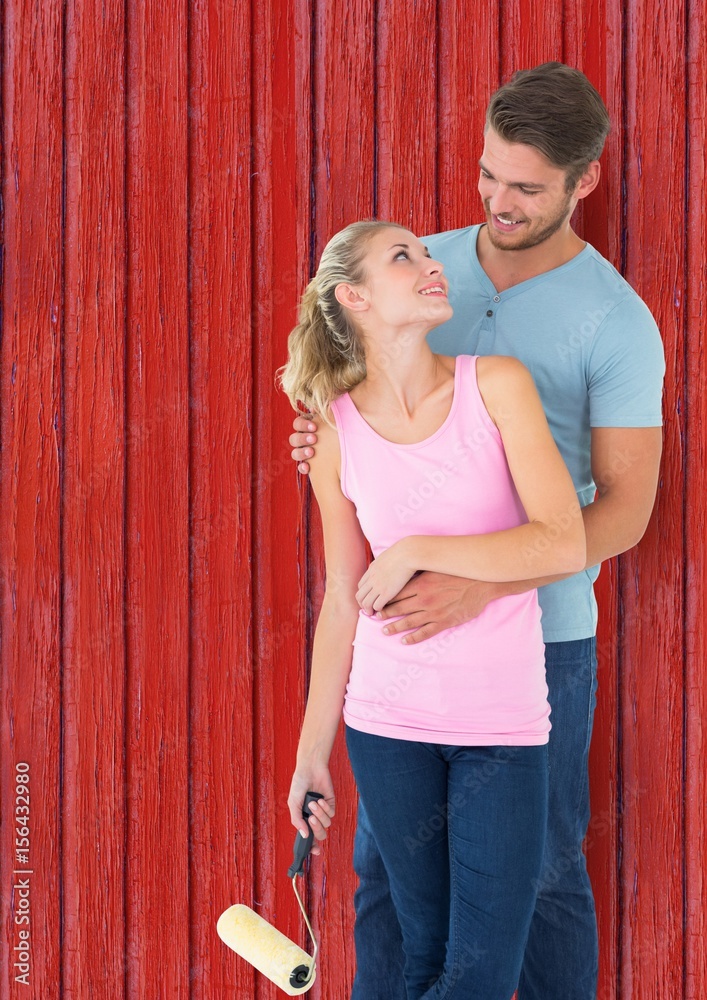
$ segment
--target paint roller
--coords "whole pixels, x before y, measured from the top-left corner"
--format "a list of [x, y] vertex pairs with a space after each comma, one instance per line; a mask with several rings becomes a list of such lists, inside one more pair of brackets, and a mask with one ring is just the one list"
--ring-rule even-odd
[[[293, 861], [287, 873], [292, 882], [293, 890], [314, 945], [314, 952], [311, 956], [250, 908], [242, 904], [233, 905], [222, 914], [217, 923], [217, 932], [224, 943], [253, 966], [289, 996], [297, 996], [307, 992], [315, 981], [318, 946], [296, 884], [297, 876], [303, 875], [303, 864], [312, 847], [314, 835], [310, 827], [306, 838], [298, 832], [295, 837]], [[311, 815], [308, 804], [323, 797], [320, 793], [307, 791], [303, 806], [303, 816], [307, 821]]]

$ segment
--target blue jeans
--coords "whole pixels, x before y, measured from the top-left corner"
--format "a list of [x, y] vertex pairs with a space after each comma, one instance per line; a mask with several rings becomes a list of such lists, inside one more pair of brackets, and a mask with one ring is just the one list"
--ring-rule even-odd
[[[509, 1000], [518, 981], [543, 861], [547, 814], [547, 746], [450, 746], [380, 737], [347, 728], [347, 745], [360, 796], [386, 872], [402, 938], [403, 972], [407, 1000]], [[365, 997], [381, 996], [381, 979], [389, 976], [388, 955], [379, 955], [375, 989]]]
[[[598, 974], [598, 947], [594, 902], [581, 846], [589, 822], [588, 754], [596, 696], [596, 644], [594, 638], [546, 644], [546, 666], [552, 726], [549, 745], [549, 812], [545, 855], [519, 983], [519, 1000], [595, 1000]], [[360, 881], [355, 897], [356, 918], [355, 931], [357, 966], [351, 1000], [407, 1000], [403, 974], [402, 934], [391, 895], [387, 872], [373, 835], [364, 802], [360, 802], [353, 864]]]

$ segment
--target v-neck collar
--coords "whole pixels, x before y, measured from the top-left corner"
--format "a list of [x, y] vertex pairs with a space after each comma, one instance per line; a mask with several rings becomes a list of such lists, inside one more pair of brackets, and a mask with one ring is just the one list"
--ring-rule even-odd
[[491, 298], [506, 299], [527, 290], [534, 284], [539, 284], [548, 279], [570, 270], [582, 263], [585, 259], [595, 253], [594, 248], [587, 242], [582, 250], [568, 262], [511, 286], [503, 291], [499, 292], [481, 265], [478, 257], [477, 248], [478, 237], [483, 224], [479, 224], [470, 231], [469, 255], [471, 259], [472, 269], [481, 285]]

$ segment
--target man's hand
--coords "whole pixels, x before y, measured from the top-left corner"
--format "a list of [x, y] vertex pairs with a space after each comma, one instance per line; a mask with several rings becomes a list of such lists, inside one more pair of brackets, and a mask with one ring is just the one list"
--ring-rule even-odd
[[417, 575], [404, 586], [395, 599], [386, 605], [376, 616], [381, 619], [404, 616], [383, 629], [385, 634], [392, 635], [409, 632], [402, 641], [407, 644], [413, 644], [429, 638], [445, 630], [476, 618], [490, 602], [510, 592], [516, 592], [518, 584], [487, 583], [431, 572], [424, 572]]
[[289, 437], [289, 443], [292, 449], [291, 458], [298, 463], [298, 471], [303, 474], [309, 474], [309, 463], [305, 460], [314, 456], [314, 446], [317, 442], [316, 432], [318, 427], [311, 418], [299, 416], [293, 422], [294, 433]]

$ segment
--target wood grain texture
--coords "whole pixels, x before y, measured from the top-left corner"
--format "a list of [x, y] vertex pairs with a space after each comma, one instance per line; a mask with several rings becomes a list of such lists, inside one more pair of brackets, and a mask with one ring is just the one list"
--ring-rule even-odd
[[127, 11], [128, 39], [128, 146], [126, 186], [128, 230], [128, 327], [127, 360], [128, 481], [126, 495], [127, 566], [126, 595], [127, 653], [127, 713], [126, 968], [128, 994], [161, 997], [189, 995], [190, 985], [189, 856], [189, 490], [187, 286], [187, 169], [186, 4], [173, 2], [163, 7], [130, 2]]
[[[254, 90], [253, 175], [253, 407], [250, 416], [253, 438], [253, 586], [255, 717], [253, 740], [256, 778], [254, 807], [256, 815], [255, 874], [251, 898], [243, 900], [304, 948], [311, 947], [286, 874], [292, 859], [293, 832], [287, 802], [305, 699], [307, 618], [302, 490], [287, 444], [293, 414], [287, 401], [274, 387], [275, 370], [287, 360], [286, 340], [295, 320], [297, 298], [309, 276], [312, 157], [311, 19], [309, 6], [271, 2], [253, 7], [253, 78], [264, 82]], [[258, 975], [254, 992], [242, 992], [243, 998], [276, 1000], [277, 988]]]
[[123, 618], [125, 544], [123, 503], [125, 487], [125, 301], [126, 267], [124, 179], [125, 24], [123, 3], [96, 4], [88, 0], [75, 0], [67, 5], [65, 140], [66, 146], [64, 299], [65, 303], [62, 519], [63, 715], [62, 763], [63, 997], [82, 1000], [109, 994], [117, 1000], [125, 995], [124, 953], [125, 735], [125, 648]]
[[[329, 237], [351, 222], [376, 215], [376, 191], [375, 150], [377, 141], [375, 68], [376, 64], [376, 6], [373, 0], [337, 1], [316, 7], [313, 90], [314, 106], [314, 192], [312, 241], [316, 261]], [[311, 907], [322, 936], [323, 959], [314, 993], [318, 1000], [344, 1000], [349, 997], [355, 968], [352, 928], [353, 896], [357, 882], [351, 866], [357, 801], [341, 727], [330, 762], [336, 797], [336, 818], [322, 859], [311, 865]], [[312, 627], [323, 596], [325, 580], [320, 520], [314, 496], [308, 490], [307, 527], [307, 589], [311, 613], [309, 639], [314, 635]], [[379, 205], [379, 215], [387, 217]]]
[[[62, 265], [61, 231], [62, 165], [62, 7], [55, 1], [38, 5], [12, 0], [3, 6], [3, 201], [2, 364], [0, 517], [0, 728], [2, 751], [0, 758], [0, 923], [2, 927], [0, 998], [58, 996], [60, 985], [60, 667], [60, 599], [62, 583], [60, 558]], [[29, 785], [16, 782], [16, 764], [28, 764]], [[15, 852], [28, 838], [30, 850], [24, 855]]]
[[417, 234], [434, 232], [437, 214], [435, 210], [437, 110], [436, 104], [437, 74], [435, 45], [436, 33], [436, 3], [432, 0], [389, 0], [378, 8], [376, 62], [377, 83], [376, 96], [377, 171], [376, 182], [377, 193], [376, 216], [408, 226]]
[[376, 10], [373, 0], [355, 0], [349, 3], [336, 0], [332, 3], [315, 7], [313, 77], [313, 136], [316, 159], [313, 164], [315, 231], [315, 256], [319, 255], [326, 241], [348, 223], [373, 216], [375, 204], [375, 178], [374, 166], [376, 137], [375, 126], [376, 92]]
[[506, 82], [515, 71], [531, 68], [546, 61], [563, 60], [563, 0], [545, 0], [541, 5], [529, 0], [501, 0], [500, 15], [501, 19], [500, 38], [502, 82]]
[[[620, 995], [637, 1000], [683, 995], [683, 868], [684, 860], [683, 787], [684, 611], [681, 554], [683, 542], [684, 360], [684, 303], [685, 269], [684, 238], [676, 238], [674, 206], [685, 205], [684, 5], [675, 2], [669, 10], [650, 3], [639, 3], [628, 10], [626, 47], [637, 56], [626, 62], [626, 219], [626, 277], [653, 310], [665, 342], [667, 366], [664, 399], [664, 453], [655, 514], [640, 546], [620, 559], [621, 615], [621, 699], [622, 847], [621, 870], [622, 943]], [[669, 152], [666, 156], [665, 137], [670, 135]]]
[[703, 54], [707, 51], [707, 17], [703, 3], [688, 4], [686, 77], [687, 87], [687, 216], [686, 237], [687, 273], [685, 307], [685, 370], [687, 411], [685, 454], [685, 644], [686, 648], [685, 677], [685, 999], [698, 1000], [707, 994], [707, 879], [703, 846], [707, 829], [707, 729], [707, 707], [705, 609], [707, 594], [707, 565], [704, 557], [707, 520], [702, 499], [707, 458], [707, 347], [705, 318], [707, 314], [707, 230], [703, 208], [705, 185], [707, 178], [707, 63]]
[[241, 43], [251, 35], [250, 9], [231, 0], [195, 4], [191, 13], [189, 47], [189, 169], [190, 487], [190, 572], [191, 590], [189, 696], [190, 866], [191, 998], [250, 995], [254, 972], [243, 962], [236, 963], [215, 933], [216, 920], [227, 907], [250, 896], [257, 829], [254, 825], [253, 714], [251, 543], [251, 436], [248, 416], [252, 412], [250, 147], [251, 71], [249, 48]]
[[[597, 635], [598, 689], [590, 762], [592, 815], [585, 844], [589, 873], [595, 893], [598, 931], [601, 944], [597, 999], [608, 1000], [617, 995], [620, 940], [620, 901], [617, 889], [620, 841], [619, 722], [619, 615], [618, 562], [615, 558], [602, 568], [596, 589], [600, 612]], [[621, 189], [624, 166], [623, 121], [623, 48], [615, 43], [621, 37], [622, 7], [619, 1], [567, 0], [564, 5], [563, 41], [565, 62], [583, 71], [604, 98], [612, 123], [601, 161], [602, 172], [600, 185], [591, 197], [580, 203], [574, 219], [577, 231], [618, 268], [622, 269], [622, 234]]]
[[[452, 230], [483, 220], [483, 209], [477, 189], [479, 173], [478, 161], [482, 153], [486, 110], [489, 96], [500, 84], [500, 47], [499, 42], [500, 2], [488, 2], [473, 12], [453, 0], [440, 0], [438, 7], [438, 97], [436, 218], [433, 224], [434, 231]], [[474, 32], [469, 31], [469, 16], [473, 16]]]
[[[665, 453], [656, 511], [639, 549], [604, 567], [600, 580], [599, 695], [591, 764], [593, 813], [586, 845], [597, 901], [601, 954], [598, 1000], [701, 1000], [707, 992], [705, 837], [707, 830], [704, 468], [707, 455], [705, 361], [705, 10], [696, 0], [548, 0], [539, 6], [527, 0], [350, 0], [167, 0], [161, 5], [9, 0], [2, 7], [2, 297], [0, 363], [0, 1000], [181, 998], [275, 1000], [278, 991], [223, 946], [215, 934], [216, 917], [230, 902], [246, 902], [304, 947], [310, 945], [286, 876], [293, 838], [286, 801], [307, 688], [308, 652], [324, 578], [316, 508], [288, 456], [291, 410], [274, 385], [299, 296], [327, 239], [350, 220], [374, 215], [400, 220], [421, 234], [468, 225], [482, 218], [475, 184], [487, 96], [514, 72], [549, 58], [582, 68], [605, 98], [614, 124], [602, 162], [602, 184], [575, 216], [579, 232], [621, 269], [657, 315], [667, 352]], [[340, 741], [331, 762], [338, 794], [336, 827], [323, 856], [312, 863], [305, 894], [323, 950], [313, 1000], [345, 1000], [354, 972], [351, 849], [357, 800]], [[12, 965], [20, 897], [13, 885], [15, 763], [31, 766], [31, 988], [15, 983]]]

